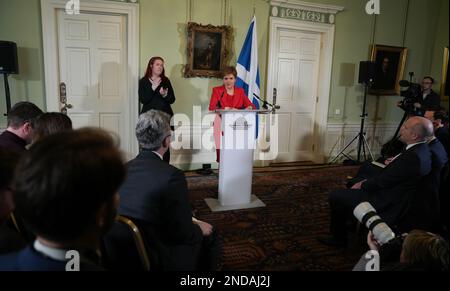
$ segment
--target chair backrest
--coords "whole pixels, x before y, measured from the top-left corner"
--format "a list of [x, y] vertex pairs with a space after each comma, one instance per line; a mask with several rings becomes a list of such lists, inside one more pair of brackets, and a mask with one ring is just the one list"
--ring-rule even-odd
[[150, 261], [146, 245], [145, 245], [142, 233], [139, 229], [137, 225], [130, 219], [122, 216], [118, 216], [116, 219], [117, 221], [126, 225], [132, 230], [137, 250], [140, 256], [143, 266], [146, 271], [150, 271]]
[[115, 270], [123, 270], [128, 271], [137, 270], [150, 271], [150, 259], [147, 246], [143, 237], [143, 234], [135, 222], [130, 218], [122, 216], [117, 216], [114, 224], [108, 233], [103, 237], [103, 244], [105, 255], [106, 267]]
[[22, 234], [22, 232], [20, 228], [13, 212], [11, 212], [10, 215], [10, 219], [14, 227], [19, 234]]

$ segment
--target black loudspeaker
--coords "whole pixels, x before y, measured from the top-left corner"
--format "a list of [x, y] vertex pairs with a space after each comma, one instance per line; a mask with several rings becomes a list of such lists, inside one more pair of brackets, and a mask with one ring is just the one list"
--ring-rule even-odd
[[360, 64], [359, 76], [359, 80], [358, 82], [362, 84], [372, 82], [372, 84], [375, 80], [376, 74], [376, 63], [371, 61], [361, 61]]
[[16, 43], [7, 41], [0, 41], [0, 74], [19, 74], [18, 60], [17, 47]]

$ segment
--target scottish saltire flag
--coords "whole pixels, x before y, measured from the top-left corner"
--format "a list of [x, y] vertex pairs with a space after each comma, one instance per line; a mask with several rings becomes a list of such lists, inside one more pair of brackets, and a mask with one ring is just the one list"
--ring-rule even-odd
[[[258, 99], [256, 97], [260, 98], [260, 78], [258, 62], [257, 37], [256, 16], [254, 15], [251, 23], [239, 57], [237, 63], [236, 70], [237, 68], [238, 76], [236, 86], [243, 88], [250, 101], [259, 109], [260, 107]], [[259, 133], [259, 119], [256, 115], [256, 134], [255, 138], [257, 138]]]
[[260, 97], [260, 79], [258, 62], [257, 41], [257, 37], [256, 16], [254, 16], [251, 23], [242, 49], [238, 59], [236, 68], [238, 73], [238, 78], [235, 86], [241, 87], [244, 89], [246, 94], [250, 100], [256, 107], [258, 109], [260, 108], [258, 100], [255, 96]]

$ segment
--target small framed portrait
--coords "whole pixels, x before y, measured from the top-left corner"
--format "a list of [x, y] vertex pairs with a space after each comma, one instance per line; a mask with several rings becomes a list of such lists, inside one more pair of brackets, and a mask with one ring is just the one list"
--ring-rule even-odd
[[449, 49], [450, 48], [446, 47], [444, 49], [444, 53], [442, 71], [441, 90], [441, 96], [442, 100], [447, 101], [449, 100], [449, 78], [448, 73], [449, 53]]
[[372, 50], [371, 61], [376, 62], [375, 77], [369, 94], [378, 95], [400, 95], [400, 87], [399, 82], [403, 77], [406, 62], [407, 52], [407, 48], [378, 45], [374, 45]]
[[188, 25], [188, 48], [187, 55], [188, 63], [186, 66], [184, 74], [186, 78], [197, 77], [213, 77], [220, 78], [222, 69], [226, 66], [229, 53], [228, 45], [229, 45], [231, 34], [231, 26], [216, 26], [208, 25], [204, 26], [200, 24], [189, 22]]

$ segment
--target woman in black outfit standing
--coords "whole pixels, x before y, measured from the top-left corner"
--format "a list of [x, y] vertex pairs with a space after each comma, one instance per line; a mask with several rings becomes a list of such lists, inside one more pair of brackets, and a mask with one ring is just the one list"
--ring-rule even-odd
[[[141, 112], [141, 114], [153, 109], [165, 112], [172, 118], [174, 114], [171, 106], [176, 100], [173, 88], [169, 79], [165, 76], [164, 61], [162, 57], [152, 57], [149, 62], [145, 76], [139, 81], [139, 99], [143, 106]], [[164, 161], [170, 162], [170, 149], [163, 157]]]

